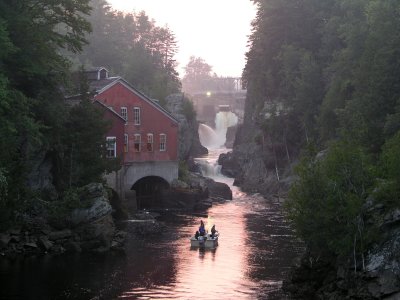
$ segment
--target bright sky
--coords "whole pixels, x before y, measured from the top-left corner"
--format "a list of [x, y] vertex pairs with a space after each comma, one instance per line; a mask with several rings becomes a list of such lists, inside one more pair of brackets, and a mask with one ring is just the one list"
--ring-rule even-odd
[[219, 76], [227, 76], [240, 77], [245, 64], [245, 55], [247, 51], [248, 37], [251, 32], [251, 22], [256, 14], [256, 8], [250, 0], [136, 0], [108, 0], [114, 9], [127, 12], [139, 12], [144, 10], [149, 17], [155, 20], [157, 26], [163, 27], [167, 25], [174, 34], [179, 48], [178, 53], [175, 57], [179, 64], [178, 71], [182, 78], [184, 74], [183, 67], [187, 65], [190, 56], [200, 57], [213, 67], [213, 71]]

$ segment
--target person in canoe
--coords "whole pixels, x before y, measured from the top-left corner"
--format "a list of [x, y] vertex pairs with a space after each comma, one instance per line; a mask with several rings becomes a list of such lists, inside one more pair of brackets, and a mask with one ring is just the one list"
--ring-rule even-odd
[[204, 236], [206, 233], [204, 222], [201, 220], [199, 230], [198, 229], [199, 233], [200, 236]]
[[216, 233], [215, 224], [214, 224], [211, 229], [211, 238], [214, 238]]

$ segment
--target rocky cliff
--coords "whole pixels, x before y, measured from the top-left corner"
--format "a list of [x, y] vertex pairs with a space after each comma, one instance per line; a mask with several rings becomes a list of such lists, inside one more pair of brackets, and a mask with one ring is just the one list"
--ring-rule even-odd
[[218, 162], [222, 165], [221, 172], [226, 176], [235, 178], [234, 185], [240, 186], [245, 192], [258, 192], [267, 197], [275, 196], [279, 197], [284, 196], [288, 189], [291, 179], [291, 163], [286, 162], [285, 153], [282, 149], [277, 149], [276, 145], [272, 146], [259, 124], [257, 111], [250, 105], [246, 105], [244, 122], [236, 128], [236, 133], [232, 151], [226, 154], [221, 155]]
[[[203, 147], [200, 142], [198, 131], [198, 123], [195, 117], [195, 115], [189, 116], [185, 108], [188, 107], [190, 108], [190, 104], [184, 101], [190, 101], [185, 98], [183, 94], [177, 93], [179, 94], [173, 94], [169, 96], [165, 99], [166, 103], [166, 108], [179, 122], [179, 152], [178, 154], [179, 160], [184, 161], [188, 160], [191, 157], [195, 157], [203, 155], [208, 153], [207, 148]], [[192, 113], [191, 111], [188, 113]]]
[[[284, 288], [294, 299], [400, 299], [400, 210], [386, 208], [381, 204], [369, 201], [366, 205], [368, 225], [376, 226], [378, 235], [377, 242], [369, 247], [369, 251], [365, 253], [364, 260], [360, 259], [355, 267], [351, 257], [337, 259], [333, 262], [320, 259], [315, 260], [315, 256], [305, 253], [294, 266], [290, 276], [284, 283]], [[238, 128], [234, 145], [232, 152], [220, 156], [219, 162], [222, 166], [221, 172], [227, 176], [235, 178], [234, 184], [249, 192], [260, 192], [266, 197], [278, 196], [284, 199], [294, 178], [292, 168], [296, 161], [296, 155], [285, 157], [286, 148], [282, 145], [276, 144], [272, 147], [267, 135], [261, 127], [260, 113], [251, 105], [246, 103], [245, 117], [243, 125]], [[294, 149], [289, 149], [291, 153], [299, 153]]]
[[359, 258], [355, 267], [351, 259], [337, 259], [335, 263], [324, 261], [323, 259], [315, 260], [307, 252], [302, 258], [294, 267], [288, 279], [284, 283], [282, 287], [296, 299], [363, 299], [367, 300], [380, 299], [394, 300], [400, 298], [400, 209], [389, 210], [382, 205], [375, 204], [371, 198], [365, 205], [368, 222], [376, 224], [379, 237], [379, 241], [374, 244], [366, 254], [364, 259]]
[[3, 256], [8, 256], [38, 254], [58, 254], [66, 252], [105, 252], [111, 249], [122, 250], [125, 239], [125, 233], [116, 229], [111, 213], [112, 209], [108, 197], [108, 192], [101, 183], [93, 183], [82, 188], [79, 194], [79, 199], [80, 205], [73, 209], [66, 209], [55, 205], [55, 203], [39, 203], [35, 204], [36, 215], [33, 211], [30, 215], [26, 215], [20, 216], [20, 221], [18, 226], [0, 234], [0, 254]]

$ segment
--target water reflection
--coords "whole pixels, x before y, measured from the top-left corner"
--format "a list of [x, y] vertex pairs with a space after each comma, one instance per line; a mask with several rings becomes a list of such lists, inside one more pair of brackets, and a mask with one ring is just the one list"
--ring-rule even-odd
[[[147, 284], [144, 277], [141, 282], [135, 281], [134, 286], [121, 294], [118, 298], [129, 299], [192, 299], [285, 299], [286, 296], [281, 293], [280, 288], [285, 274], [288, 270], [292, 259], [296, 256], [300, 246], [293, 237], [290, 229], [284, 222], [279, 212], [279, 207], [274, 204], [270, 204], [260, 197], [256, 195], [239, 198], [227, 203], [214, 205], [208, 212], [213, 217], [220, 233], [220, 243], [216, 249], [194, 249], [190, 247], [189, 237], [198, 227], [201, 218], [187, 216], [174, 219], [174, 225], [170, 226], [176, 229], [176, 240], [172, 251], [164, 250], [173, 256], [158, 256], [159, 264], [164, 264], [166, 259], [172, 261], [175, 266], [169, 265], [176, 272], [174, 276], [167, 270], [169, 280], [161, 284], [155, 284], [153, 274], [147, 274], [147, 278], [151, 284]], [[157, 246], [153, 243], [150, 248], [155, 247], [159, 250], [169, 248], [169, 242], [160, 240]], [[154, 259], [150, 264], [157, 270]]]
[[[103, 256], [84, 255], [36, 258], [8, 261], [0, 259], [0, 280], [2, 284], [0, 291], [0, 299], [99, 299], [249, 299], [287, 299], [279, 289], [293, 259], [301, 251], [301, 244], [294, 238], [293, 233], [283, 218], [278, 204], [264, 199], [259, 195], [249, 195], [232, 186], [234, 200], [214, 205], [208, 212], [220, 233], [219, 246], [215, 249], [191, 249], [189, 238], [197, 229], [202, 218], [205, 222], [208, 217], [180, 214], [164, 214], [159, 221], [165, 222], [166, 230], [157, 235], [129, 239], [126, 256], [107, 255]], [[226, 178], [222, 180], [231, 185], [233, 180]]]

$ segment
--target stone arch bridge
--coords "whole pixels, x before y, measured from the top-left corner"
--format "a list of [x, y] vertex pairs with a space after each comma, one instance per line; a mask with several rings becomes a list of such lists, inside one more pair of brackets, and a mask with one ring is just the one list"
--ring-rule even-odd
[[227, 81], [231, 83], [230, 85], [222, 84], [220, 86], [227, 86], [230, 88], [224, 88], [205, 90], [192, 92], [190, 97], [192, 101], [197, 114], [197, 119], [200, 123], [204, 123], [212, 127], [215, 127], [215, 115], [221, 110], [229, 110], [236, 114], [239, 118], [239, 123], [243, 119], [246, 94], [246, 90], [242, 88], [242, 83], [241, 78], [217, 78], [216, 80], [224, 82]]
[[148, 207], [157, 206], [160, 196], [165, 189], [168, 189], [173, 180], [178, 178], [178, 161], [150, 161], [146, 162], [139, 162], [125, 163], [119, 171], [105, 175], [108, 185], [117, 192], [129, 211], [135, 211], [138, 209]]

